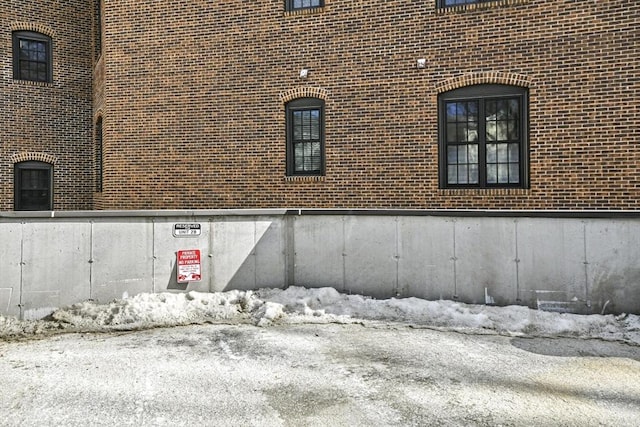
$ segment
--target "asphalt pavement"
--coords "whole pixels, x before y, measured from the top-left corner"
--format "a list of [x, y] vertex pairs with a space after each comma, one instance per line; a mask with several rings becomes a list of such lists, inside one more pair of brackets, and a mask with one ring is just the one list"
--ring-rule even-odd
[[36, 340], [0, 342], [0, 426], [85, 426], [90, 425], [181, 426], [579, 426], [637, 426], [640, 415], [640, 348], [624, 343], [598, 340], [529, 338], [455, 332], [390, 324], [368, 323], [364, 325], [314, 324], [261, 327], [246, 325], [202, 325], [120, 333], [56, 335]]

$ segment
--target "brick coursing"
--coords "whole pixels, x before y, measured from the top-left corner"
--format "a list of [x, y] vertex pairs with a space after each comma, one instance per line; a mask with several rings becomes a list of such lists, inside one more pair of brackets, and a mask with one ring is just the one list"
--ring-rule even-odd
[[[83, 38], [89, 58], [56, 63], [53, 74], [68, 66], [84, 77], [92, 76], [93, 110], [75, 121], [84, 139], [76, 151], [89, 165], [94, 157], [90, 125], [103, 118], [104, 170], [102, 193], [93, 193], [91, 176], [77, 193], [81, 206], [62, 205], [56, 208], [77, 208], [89, 205], [98, 209], [171, 209], [276, 207], [478, 209], [638, 209], [640, 192], [640, 113], [638, 107], [640, 96], [640, 2], [628, 0], [586, 1], [503, 0], [443, 9], [436, 8], [435, 1], [365, 0], [360, 1], [330, 0], [321, 8], [292, 13], [284, 11], [284, 1], [238, 2], [123, 0], [104, 2], [102, 56], [91, 59], [91, 40]], [[438, 95], [449, 90], [481, 83], [509, 84], [529, 89], [529, 189], [440, 189], [438, 181]], [[326, 175], [321, 177], [286, 177], [285, 103], [307, 95], [325, 99], [326, 129]], [[7, 157], [23, 150], [56, 154], [60, 165], [67, 165], [65, 156], [44, 147], [27, 146], [2, 155], [0, 168], [7, 169]], [[3, 82], [25, 88], [10, 81], [10, 29], [3, 42]], [[78, 25], [44, 21], [61, 38], [71, 26], [83, 31], [90, 19]], [[11, 187], [6, 174], [0, 176], [3, 209]], [[9, 22], [32, 22], [34, 16], [13, 16]], [[96, 169], [78, 170], [80, 182]], [[306, 80], [298, 76], [302, 68], [310, 70]], [[4, 86], [1, 96], [11, 96], [11, 87]], [[426, 59], [426, 68], [417, 68], [417, 59]], [[80, 72], [88, 61], [94, 68]]]

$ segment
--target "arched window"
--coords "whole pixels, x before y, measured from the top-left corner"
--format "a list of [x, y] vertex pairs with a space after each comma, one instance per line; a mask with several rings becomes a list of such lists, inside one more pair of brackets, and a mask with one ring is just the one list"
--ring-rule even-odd
[[44, 34], [28, 31], [15, 31], [13, 34], [13, 71], [14, 79], [41, 82], [52, 82], [52, 41], [50, 37]]
[[325, 159], [324, 150], [324, 100], [316, 98], [300, 98], [290, 101], [286, 106], [287, 146], [287, 175], [323, 175]]
[[440, 183], [442, 188], [526, 188], [528, 184], [528, 101], [526, 89], [521, 87], [493, 84], [466, 86], [439, 95], [439, 157]]
[[28, 211], [53, 210], [53, 166], [47, 163], [35, 161], [26, 161], [24, 162], [16, 163], [14, 169], [14, 209], [17, 211]]

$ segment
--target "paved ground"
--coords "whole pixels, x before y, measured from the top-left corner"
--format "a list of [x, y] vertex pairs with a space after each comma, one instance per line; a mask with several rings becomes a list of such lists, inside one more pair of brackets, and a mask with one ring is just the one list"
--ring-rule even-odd
[[76, 334], [55, 336], [36, 341], [0, 342], [0, 426], [160, 425], [349, 426], [409, 426], [413, 425], [516, 426], [633, 426], [640, 420], [640, 348], [624, 344], [590, 340], [512, 338], [493, 335], [471, 335], [389, 325], [329, 325], [257, 327], [246, 325], [205, 325], [115, 334]]

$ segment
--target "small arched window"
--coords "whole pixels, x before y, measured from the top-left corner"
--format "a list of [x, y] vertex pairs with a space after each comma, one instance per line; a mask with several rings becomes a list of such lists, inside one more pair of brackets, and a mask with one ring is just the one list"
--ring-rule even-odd
[[52, 41], [50, 37], [44, 34], [30, 31], [15, 31], [13, 34], [13, 71], [14, 79], [39, 82], [52, 82]]
[[53, 209], [53, 165], [47, 163], [35, 161], [27, 161], [14, 164], [14, 209], [17, 211], [45, 211]]
[[324, 141], [324, 100], [316, 98], [300, 98], [290, 101], [286, 106], [287, 146], [287, 175], [323, 175], [325, 166]]

